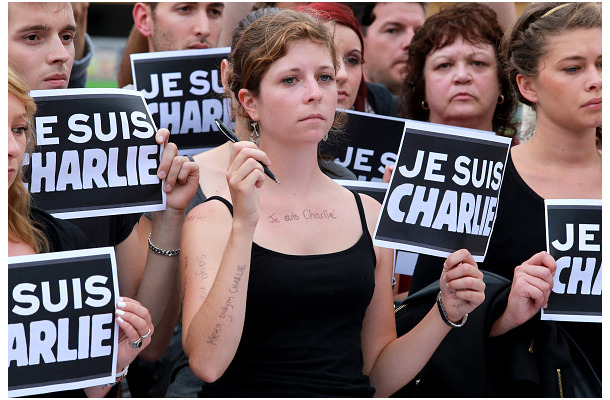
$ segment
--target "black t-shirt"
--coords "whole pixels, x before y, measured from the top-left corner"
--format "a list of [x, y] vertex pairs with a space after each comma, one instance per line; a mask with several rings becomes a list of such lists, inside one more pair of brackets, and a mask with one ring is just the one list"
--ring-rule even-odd
[[93, 243], [95, 247], [115, 246], [123, 241], [128, 237], [139, 220], [141, 215], [139, 212], [135, 214], [129, 214], [73, 219], [69, 221], [79, 227], [89, 238]]
[[32, 206], [31, 211], [31, 217], [37, 224], [49, 241], [49, 252], [53, 252], [75, 250], [95, 247], [92, 242], [80, 228], [68, 221], [59, 219], [52, 216], [45, 211]]

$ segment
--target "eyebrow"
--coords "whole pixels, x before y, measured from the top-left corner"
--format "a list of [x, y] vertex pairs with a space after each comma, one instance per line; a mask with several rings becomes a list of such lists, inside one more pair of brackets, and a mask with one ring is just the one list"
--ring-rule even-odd
[[[50, 31], [51, 27], [48, 25], [29, 25], [22, 28], [17, 31], [18, 34], [24, 33], [30, 31]], [[71, 24], [70, 24], [66, 26], [60, 31], [76, 31], [76, 26]]]
[[390, 27], [396, 27], [400, 28], [405, 26], [402, 22], [387, 21], [380, 27], [383, 29]]
[[573, 55], [575, 56], [571, 56], [565, 57], [559, 60], [559, 62], [570, 61], [581, 61], [587, 59], [583, 56]]

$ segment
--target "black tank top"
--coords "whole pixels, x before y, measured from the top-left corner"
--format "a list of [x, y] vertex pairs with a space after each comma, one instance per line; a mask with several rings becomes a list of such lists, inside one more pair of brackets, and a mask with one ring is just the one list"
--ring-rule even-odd
[[[363, 232], [359, 240], [349, 248], [335, 253], [303, 256], [282, 254], [253, 244], [245, 321], [241, 340], [234, 359], [222, 377], [212, 384], [203, 384], [199, 397], [371, 397], [374, 393], [367, 376], [362, 374], [363, 360], [361, 345], [362, 322], [374, 291], [374, 272], [376, 261], [372, 240], [368, 230], [360, 196], [354, 193], [361, 221]], [[233, 214], [232, 205], [224, 198], [212, 197], [207, 201], [215, 199], [224, 202]]]

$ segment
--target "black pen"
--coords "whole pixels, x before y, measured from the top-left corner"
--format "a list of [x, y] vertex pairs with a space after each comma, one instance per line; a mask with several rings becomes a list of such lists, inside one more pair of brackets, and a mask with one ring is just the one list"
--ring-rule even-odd
[[[221, 133], [223, 133], [232, 143], [240, 142], [240, 140], [237, 136], [228, 126], [218, 119], [215, 119], [215, 122], [219, 129]], [[259, 162], [263, 167], [265, 174], [277, 183], [279, 184], [279, 182], [275, 176], [267, 166], [260, 161]]]

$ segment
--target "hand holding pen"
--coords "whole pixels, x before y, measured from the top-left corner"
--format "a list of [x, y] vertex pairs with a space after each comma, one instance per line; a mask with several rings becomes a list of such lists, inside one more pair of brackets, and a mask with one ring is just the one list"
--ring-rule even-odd
[[[215, 122], [221, 133], [223, 133], [227, 139], [234, 143], [240, 142], [240, 140], [237, 136], [228, 126], [218, 119], [215, 119]], [[279, 184], [279, 182], [275, 176], [267, 166], [263, 163], [259, 161], [259, 162], [263, 167], [264, 173], [273, 180]]]

